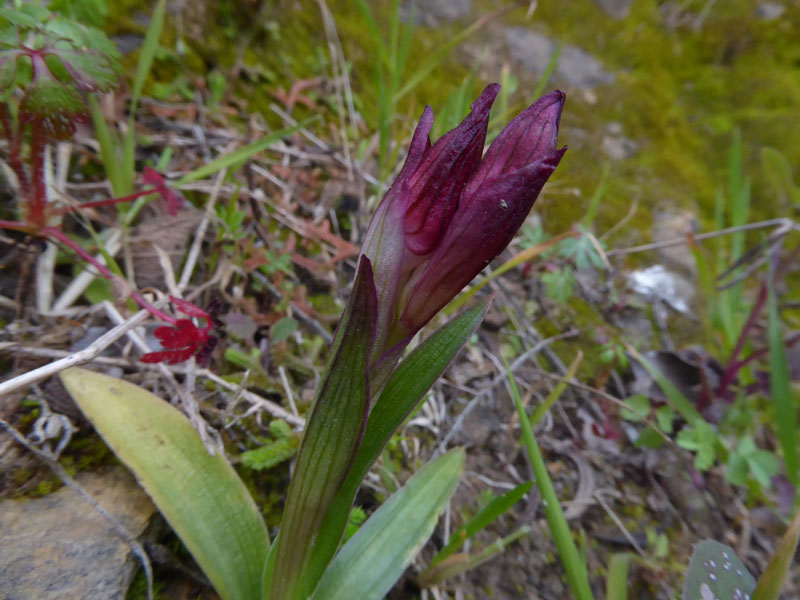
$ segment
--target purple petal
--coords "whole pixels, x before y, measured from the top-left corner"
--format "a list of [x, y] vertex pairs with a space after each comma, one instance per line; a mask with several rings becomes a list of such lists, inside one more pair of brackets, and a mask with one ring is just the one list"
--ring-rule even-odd
[[475, 176], [470, 183], [470, 187], [481, 186], [486, 179], [496, 178], [502, 173], [509, 173], [551, 155], [557, 149], [557, 139], [561, 114], [565, 100], [565, 94], [560, 91], [555, 91], [542, 97], [512, 120], [494, 140], [487, 151]]
[[405, 219], [406, 246], [415, 255], [426, 255], [436, 247], [458, 206], [459, 198], [467, 182], [473, 175], [481, 159], [491, 107], [499, 89], [499, 85], [493, 84], [486, 88], [482, 94], [472, 105], [472, 112], [455, 128], [440, 138], [426, 154], [422, 162], [410, 177], [411, 199]]
[[486, 265], [504, 250], [523, 223], [542, 188], [567, 149], [563, 147], [542, 160], [495, 179], [485, 180], [481, 187], [474, 189], [470, 185], [470, 198], [465, 196], [443, 239], [416, 280], [401, 319], [407, 330], [415, 332], [426, 323], [473, 279]]

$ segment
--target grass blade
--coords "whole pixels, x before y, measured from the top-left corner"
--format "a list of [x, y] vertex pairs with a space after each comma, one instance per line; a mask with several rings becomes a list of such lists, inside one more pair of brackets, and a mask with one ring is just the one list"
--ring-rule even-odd
[[768, 335], [771, 393], [774, 407], [776, 434], [782, 450], [787, 474], [793, 485], [797, 486], [799, 481], [798, 472], [797, 431], [796, 400], [791, 385], [788, 363], [784, 346], [784, 341], [774, 285], [770, 285], [767, 303], [768, 321]]
[[[535, 427], [560, 397], [568, 384], [564, 381], [559, 381], [552, 391], [548, 395], [544, 402], [536, 407], [530, 418], [531, 427]], [[568, 381], [574, 378], [576, 372], [583, 358], [583, 353], [579, 350], [575, 358], [569, 367], [564, 379]]]
[[173, 183], [177, 186], [184, 185], [207, 177], [225, 168], [231, 169], [249, 159], [256, 154], [267, 149], [278, 140], [300, 130], [317, 118], [311, 117], [291, 127], [275, 131], [254, 142], [227, 154], [220, 156], [208, 163], [184, 175]]
[[536, 87], [532, 96], [532, 101], [534, 101], [541, 96], [557, 66], [558, 62], [563, 46], [560, 42], [556, 47], [548, 62], [545, 69], [540, 77]]
[[452, 534], [448, 543], [430, 562], [431, 567], [438, 564], [456, 552], [466, 540], [470, 538], [483, 529], [517, 503], [532, 487], [533, 482], [525, 482], [506, 493], [493, 499], [482, 509], [466, 523]]
[[516, 386], [511, 370], [505, 363], [513, 398], [521, 424], [522, 436], [528, 455], [543, 501], [546, 519], [560, 556], [571, 590], [577, 600], [594, 600], [589, 583], [587, 568], [578, 551], [554, 488], [533, 432], [532, 428]]
[[529, 526], [523, 526], [513, 533], [497, 540], [485, 547], [476, 555], [457, 554], [448, 558], [437, 564], [430, 567], [418, 577], [420, 586], [425, 587], [436, 585], [450, 578], [480, 566], [503, 552], [505, 548], [520, 538], [529, 534], [531, 530]]
[[118, 138], [110, 129], [102, 113], [97, 98], [91, 94], [88, 97], [88, 102], [89, 110], [93, 124], [94, 130], [100, 149], [100, 156], [106, 172], [106, 175], [110, 182], [114, 193], [118, 195], [126, 195], [121, 191], [123, 185], [117, 152]]
[[149, 74], [159, 42], [163, 28], [166, 4], [166, 0], [159, 0], [152, 14], [150, 23], [140, 51], [131, 97], [131, 105], [130, 109], [131, 115], [135, 114], [136, 108], [145, 82]]
[[617, 553], [611, 556], [608, 568], [606, 583], [606, 596], [607, 600], [628, 600], [627, 587], [629, 566], [631, 561], [631, 554], [627, 553]]
[[800, 537], [800, 509], [795, 515], [789, 527], [763, 573], [759, 578], [751, 600], [778, 600], [780, 592], [794, 557]]

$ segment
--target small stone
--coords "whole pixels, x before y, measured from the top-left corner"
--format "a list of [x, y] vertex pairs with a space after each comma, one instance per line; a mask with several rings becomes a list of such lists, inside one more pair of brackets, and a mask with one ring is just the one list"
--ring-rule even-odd
[[635, 154], [637, 149], [637, 143], [629, 138], [622, 136], [607, 136], [602, 137], [601, 144], [601, 148], [606, 155], [613, 160], [621, 160], [629, 158]]
[[785, 6], [777, 2], [764, 2], [758, 6], [756, 10], [756, 15], [761, 19], [765, 21], [771, 21], [776, 20], [784, 14], [785, 10]]
[[632, 0], [595, 0], [596, 5], [603, 10], [606, 14], [615, 19], [622, 19], [629, 16], [632, 2]]
[[[567, 84], [576, 88], [587, 89], [595, 86], [613, 83], [616, 78], [614, 74], [606, 70], [600, 61], [587, 52], [575, 46], [565, 45], [562, 49], [554, 75]], [[507, 27], [506, 32], [506, 41], [512, 58], [537, 76], [541, 75], [545, 70], [557, 46], [555, 41], [542, 34], [523, 27]]]
[[432, 0], [416, 1], [412, 0], [404, 6], [402, 16], [407, 20], [410, 15], [411, 4], [414, 4], [416, 15], [416, 24], [420, 24], [428, 27], [436, 27], [450, 23], [466, 17], [473, 13], [473, 4], [472, 0]]
[[[48, 600], [79, 598], [83, 600], [122, 600], [139, 563], [132, 554], [130, 546], [94, 508], [70, 488], [64, 487], [54, 493], [41, 498], [20, 500], [7, 500], [0, 503], [0, 590], [9, 598]], [[156, 509], [125, 468], [116, 468], [103, 474], [87, 473], [77, 478], [79, 484], [104, 508], [137, 537], [143, 532]]]

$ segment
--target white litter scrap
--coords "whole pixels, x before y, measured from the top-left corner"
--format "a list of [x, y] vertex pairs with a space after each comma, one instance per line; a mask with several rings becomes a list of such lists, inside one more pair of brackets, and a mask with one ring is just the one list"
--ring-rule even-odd
[[629, 285], [632, 290], [650, 299], [659, 299], [680, 313], [687, 314], [691, 312], [690, 305], [694, 292], [692, 285], [685, 279], [679, 275], [668, 270], [662, 265], [655, 265], [645, 269], [634, 271], [628, 275]]

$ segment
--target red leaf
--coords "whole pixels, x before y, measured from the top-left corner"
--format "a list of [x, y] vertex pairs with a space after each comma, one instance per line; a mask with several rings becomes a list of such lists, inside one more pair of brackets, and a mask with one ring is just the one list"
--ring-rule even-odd
[[167, 186], [165, 179], [157, 172], [153, 169], [149, 167], [145, 167], [142, 175], [142, 179], [145, 184], [153, 186], [158, 194], [163, 198], [166, 203], [168, 212], [170, 216], [175, 216], [183, 204], [184, 200], [181, 194]]
[[170, 350], [147, 353], [140, 358], [141, 362], [148, 363], [157, 363], [166, 361], [169, 364], [176, 364], [187, 360], [192, 357], [197, 349], [197, 345], [196, 344], [180, 350]]
[[163, 326], [156, 329], [154, 334], [165, 348], [174, 349], [182, 348], [190, 344], [195, 344], [201, 341], [204, 336], [200, 330], [188, 319], [180, 319], [176, 322], [175, 327]]

